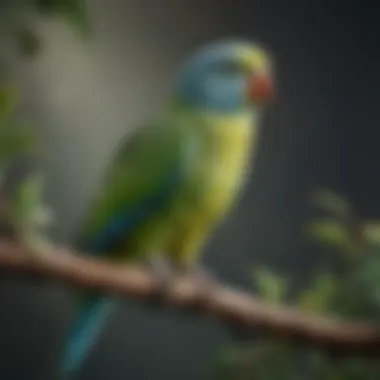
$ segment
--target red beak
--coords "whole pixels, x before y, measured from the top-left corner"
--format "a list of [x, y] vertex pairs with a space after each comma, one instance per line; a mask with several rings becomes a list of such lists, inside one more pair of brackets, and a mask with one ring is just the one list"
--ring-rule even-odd
[[256, 103], [267, 103], [274, 99], [275, 96], [273, 83], [271, 78], [267, 75], [254, 75], [251, 80], [249, 86], [249, 98]]

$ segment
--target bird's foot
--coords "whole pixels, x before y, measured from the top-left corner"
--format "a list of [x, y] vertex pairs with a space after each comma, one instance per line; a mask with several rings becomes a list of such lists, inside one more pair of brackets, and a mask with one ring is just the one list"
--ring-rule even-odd
[[191, 279], [195, 281], [197, 287], [201, 298], [203, 302], [208, 302], [214, 297], [218, 284], [217, 278], [208, 270], [201, 266], [195, 266], [197, 267], [185, 270]]
[[162, 255], [155, 255], [148, 259], [148, 270], [153, 274], [154, 288], [155, 290], [153, 294], [153, 298], [163, 298], [167, 292], [173, 279], [175, 274], [172, 266], [169, 260], [165, 259]]

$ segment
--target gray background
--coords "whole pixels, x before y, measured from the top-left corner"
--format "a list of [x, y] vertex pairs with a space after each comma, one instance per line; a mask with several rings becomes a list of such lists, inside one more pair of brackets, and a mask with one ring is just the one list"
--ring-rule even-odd
[[[93, 0], [91, 10], [95, 31], [94, 42], [84, 47], [70, 30], [57, 20], [36, 19], [36, 26], [43, 36], [45, 49], [33, 63], [12, 59], [14, 74], [24, 93], [21, 115], [38, 126], [46, 148], [45, 166], [48, 172], [48, 198], [58, 218], [54, 235], [59, 242], [68, 243], [76, 229], [104, 165], [119, 138], [160, 109], [170, 88], [173, 75], [188, 54], [201, 43], [228, 36], [240, 36], [257, 39], [271, 48], [276, 58], [279, 100], [266, 117], [256, 170], [238, 209], [212, 240], [203, 260], [221, 278], [237, 286], [250, 287], [250, 267], [256, 264], [267, 264], [283, 273], [292, 273], [302, 281], [322, 257], [302, 236], [302, 227], [311, 212], [307, 201], [310, 190], [318, 184], [326, 184], [350, 195], [362, 215], [376, 217], [380, 207], [378, 160], [379, 117], [377, 109], [379, 97], [379, 12], [375, 1], [353, 1], [349, 5], [335, 1], [269, 0], [217, 2], [161, 0]], [[207, 317], [188, 315], [169, 310], [151, 310], [146, 306], [126, 300], [114, 316], [78, 379], [144, 379], [188, 380], [209, 378], [209, 368], [217, 350], [232, 341], [231, 331]], [[50, 379], [74, 305], [69, 291], [60, 285], [2, 275], [0, 285], [0, 379]]]

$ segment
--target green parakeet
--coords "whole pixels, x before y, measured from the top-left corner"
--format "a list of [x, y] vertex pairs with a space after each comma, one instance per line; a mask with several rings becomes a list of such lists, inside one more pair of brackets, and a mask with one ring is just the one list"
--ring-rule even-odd
[[[191, 269], [196, 267], [197, 260], [209, 236], [230, 210], [244, 182], [257, 135], [260, 114], [263, 108], [272, 98], [274, 90], [270, 57], [263, 48], [253, 43], [238, 41], [222, 41], [201, 48], [190, 58], [181, 71], [172, 96], [164, 112], [134, 134], [128, 141], [123, 141], [114, 160], [110, 164], [103, 184], [91, 207], [79, 239], [79, 248], [94, 255], [104, 255], [108, 259], [123, 262], [131, 260], [142, 260], [162, 255], [177, 268]], [[67, 375], [78, 369], [85, 359], [89, 349], [115, 304], [115, 300], [94, 292], [87, 292], [81, 296], [78, 314], [72, 328], [62, 362], [62, 374]]]

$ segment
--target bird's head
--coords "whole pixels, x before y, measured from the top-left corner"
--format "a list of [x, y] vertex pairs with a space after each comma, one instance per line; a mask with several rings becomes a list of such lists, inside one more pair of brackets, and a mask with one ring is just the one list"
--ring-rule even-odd
[[203, 47], [193, 55], [185, 65], [180, 74], [177, 90], [180, 101], [192, 107], [204, 110], [223, 112], [235, 112], [239, 110], [262, 106], [270, 102], [274, 95], [274, 88], [271, 67], [271, 61], [267, 52], [261, 47], [253, 43], [239, 42], [221, 42]]

